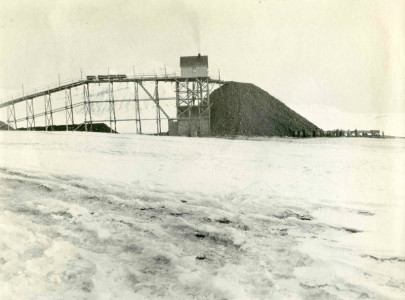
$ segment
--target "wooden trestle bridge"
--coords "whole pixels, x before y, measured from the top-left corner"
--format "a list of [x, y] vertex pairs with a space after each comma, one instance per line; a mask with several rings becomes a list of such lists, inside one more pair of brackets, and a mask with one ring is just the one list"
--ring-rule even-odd
[[[192, 135], [193, 131], [197, 131], [202, 135], [210, 135], [210, 110], [211, 106], [209, 96], [215, 85], [221, 85], [226, 82], [208, 77], [187, 77], [175, 75], [147, 76], [134, 75], [130, 78], [126, 75], [99, 75], [97, 76], [90, 76], [67, 83], [61, 83], [29, 93], [23, 94], [15, 98], [0, 103], [0, 109], [7, 109], [7, 125], [9, 129], [15, 129], [22, 128], [21, 123], [24, 123], [26, 130], [35, 130], [37, 118], [44, 118], [45, 130], [52, 130], [54, 125], [65, 125], [63, 124], [54, 124], [54, 113], [65, 111], [66, 130], [72, 130], [72, 125], [84, 126], [86, 131], [90, 131], [93, 123], [109, 123], [112, 132], [117, 130], [117, 122], [134, 121], [137, 133], [142, 134], [142, 122], [139, 101], [152, 101], [156, 108], [156, 118], [147, 120], [156, 120], [156, 130], [159, 135], [162, 131], [161, 123], [163, 119], [176, 123], [176, 135]], [[130, 118], [116, 118], [116, 102], [133, 102], [135, 106], [134, 116]], [[123, 83], [133, 84], [133, 96], [128, 99], [115, 99], [114, 92], [114, 84]], [[175, 97], [169, 98], [159, 98], [159, 83], [175, 83]], [[99, 119], [93, 118], [92, 109], [96, 105], [102, 103], [108, 103], [109, 118]], [[105, 85], [108, 92], [108, 100], [100, 100], [91, 93], [92, 85]], [[164, 100], [176, 100], [176, 116], [172, 117], [159, 105]], [[54, 108], [52, 100], [54, 93], [64, 93], [65, 105]], [[84, 122], [75, 124], [74, 108], [84, 106]], [[25, 102], [25, 115], [16, 116], [15, 104]], [[82, 88], [83, 92], [79, 99], [72, 99], [72, 88]], [[34, 102], [44, 101], [43, 110], [34, 112]], [[146, 99], [139, 99], [139, 90], [143, 90], [147, 97]]]

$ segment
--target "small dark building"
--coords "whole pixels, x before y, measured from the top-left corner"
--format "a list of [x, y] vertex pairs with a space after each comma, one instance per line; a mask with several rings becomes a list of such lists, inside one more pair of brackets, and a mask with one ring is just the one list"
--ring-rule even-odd
[[181, 76], [184, 77], [207, 77], [208, 75], [208, 56], [201, 56], [199, 53], [198, 56], [188, 56], [182, 57], [180, 58]]
[[175, 119], [169, 119], [168, 122], [169, 135], [172, 136], [178, 136], [179, 134], [178, 121]]

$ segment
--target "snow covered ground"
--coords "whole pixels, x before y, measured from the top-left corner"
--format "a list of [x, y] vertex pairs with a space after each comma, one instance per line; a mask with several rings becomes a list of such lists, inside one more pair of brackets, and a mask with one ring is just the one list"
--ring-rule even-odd
[[329, 139], [325, 138], [311, 139], [268, 138], [239, 140], [99, 134], [95, 133], [0, 132], [0, 299], [316, 299], [405, 299], [405, 189], [403, 183], [405, 176], [405, 139]]

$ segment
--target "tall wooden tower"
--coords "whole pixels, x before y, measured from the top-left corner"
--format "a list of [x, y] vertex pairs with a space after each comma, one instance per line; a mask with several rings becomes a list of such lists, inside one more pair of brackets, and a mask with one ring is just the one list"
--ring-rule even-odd
[[178, 135], [185, 136], [210, 136], [210, 109], [209, 94], [210, 90], [209, 85], [210, 84], [208, 74], [208, 56], [201, 56], [199, 53], [198, 56], [189, 56], [180, 58], [181, 78], [176, 83], [176, 95], [177, 117], [177, 127]]

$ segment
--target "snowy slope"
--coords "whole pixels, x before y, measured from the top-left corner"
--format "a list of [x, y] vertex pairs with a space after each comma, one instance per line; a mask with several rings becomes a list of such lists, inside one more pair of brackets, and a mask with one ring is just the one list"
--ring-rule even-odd
[[306, 299], [403, 299], [405, 295], [405, 259], [404, 208], [405, 144], [403, 140], [364, 139], [279, 139], [235, 140], [100, 134], [91, 133], [0, 132], [0, 292], [3, 299]]
[[385, 132], [386, 135], [405, 137], [405, 113], [388, 113], [384, 114], [370, 113], [351, 113], [342, 111], [334, 107], [319, 105], [307, 105], [291, 104], [290, 106], [296, 111], [313, 122], [318, 126], [325, 130], [342, 129], [346, 130], [348, 129], [352, 130], [356, 129], [363, 130], [368, 130], [377, 129]]

